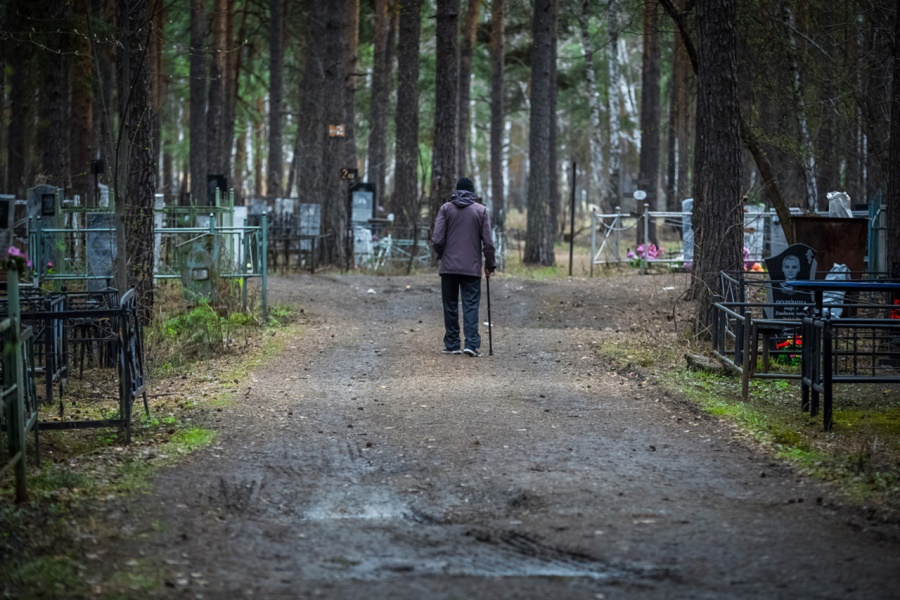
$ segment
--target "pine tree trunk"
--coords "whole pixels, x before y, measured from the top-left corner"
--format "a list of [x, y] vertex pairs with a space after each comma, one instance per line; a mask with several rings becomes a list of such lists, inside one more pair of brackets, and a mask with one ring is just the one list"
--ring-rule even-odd
[[[28, 74], [32, 61], [25, 45], [19, 44], [9, 47], [8, 64], [11, 68], [10, 81], [10, 116], [8, 134], [7, 165], [7, 181], [11, 192], [20, 198], [24, 198], [28, 178], [26, 142], [27, 138], [28, 108], [27, 96], [28, 90]], [[24, 27], [24, 14], [27, 4], [26, 0], [11, 0], [7, 6], [6, 15], [7, 27], [12, 31], [22, 31]]]
[[432, 225], [441, 205], [449, 200], [455, 186], [455, 178], [458, 174], [457, 164], [458, 86], [459, 81], [458, 46], [459, 0], [437, 0], [436, 19], [436, 56], [434, 134], [430, 194], [430, 221]]
[[480, 0], [468, 0], [467, 8], [464, 20], [460, 50], [459, 68], [457, 146], [457, 165], [459, 176], [470, 176], [474, 165], [467, 164], [468, 148], [467, 142], [469, 126], [471, 91], [472, 61], [479, 16]]
[[[209, 59], [209, 80], [206, 127], [207, 139], [207, 158], [208, 170], [210, 174], [222, 175], [226, 174], [223, 163], [226, 150], [224, 146], [224, 136], [225, 102], [226, 46], [227, 42], [226, 31], [227, 13], [229, 9], [227, 0], [213, 0], [213, 12], [211, 21], [212, 43]], [[274, 29], [270, 28], [270, 39], [276, 35]], [[227, 190], [222, 190], [223, 195]]]
[[[71, 106], [69, 99], [70, 51], [63, 45], [68, 43], [68, 36], [49, 34], [41, 42], [51, 50], [42, 56], [44, 74], [41, 78], [43, 102], [40, 123], [44, 125], [39, 131], [38, 137], [40, 141], [38, 145], [42, 154], [41, 171], [48, 184], [63, 187], [68, 183], [66, 160], [68, 156], [69, 110]], [[49, 27], [52, 32], [62, 27], [65, 17], [66, 8], [64, 0], [53, 0], [47, 7], [50, 19]]]
[[590, 34], [589, 25], [591, 13], [591, 0], [582, 0], [579, 18], [583, 51], [585, 58], [585, 76], [588, 93], [589, 115], [589, 134], [588, 138], [590, 163], [589, 170], [590, 175], [589, 184], [591, 198], [596, 198], [596, 202], [603, 213], [610, 213], [612, 208], [605, 190], [605, 183], [603, 157], [602, 130], [600, 103], [600, 94], [597, 88], [594, 44]]
[[153, 249], [154, 245], [153, 226], [154, 182], [156, 178], [156, 165], [151, 125], [152, 113], [148, 57], [147, 53], [150, 25], [146, 18], [148, 0], [120, 0], [118, 17], [120, 37], [120, 85], [119, 94], [122, 99], [119, 126], [120, 140], [127, 140], [126, 161], [118, 167], [125, 170], [125, 193], [116, 196], [117, 216], [124, 225], [124, 252], [127, 286], [119, 282], [120, 289], [136, 287], [142, 315], [146, 323], [149, 319], [153, 302]]
[[[95, 78], [91, 58], [90, 42], [86, 36], [78, 36], [75, 41], [77, 54], [73, 59], [72, 98], [72, 114], [79, 116], [71, 121], [71, 138], [72, 192], [79, 195], [82, 206], [90, 206], [94, 193], [90, 166], [93, 155], [93, 93], [92, 84]], [[77, 15], [88, 15], [89, 5], [88, 0], [76, 0], [75, 9]], [[77, 27], [84, 29], [79, 19]]]
[[375, 185], [376, 197], [381, 204], [388, 206], [386, 202], [385, 176], [387, 149], [387, 116], [389, 111], [392, 46], [389, 41], [391, 25], [392, 2], [388, 0], [375, 0], [374, 29], [374, 58], [370, 107], [370, 132], [368, 144], [368, 180]]
[[[167, 93], [167, 81], [164, 68], [163, 53], [165, 34], [166, 6], [154, 6], [153, 3], [148, 3], [148, 13], [147, 17], [151, 24], [152, 30], [149, 41], [149, 59], [151, 94], [152, 120], [152, 129], [151, 136], [155, 143], [156, 153], [153, 160], [158, 161], [163, 144], [161, 132], [162, 128], [162, 111]], [[154, 182], [154, 189], [160, 191], [163, 186], [159, 178], [160, 170], [156, 169], [157, 176]]]
[[693, 274], [694, 297], [699, 300], [697, 324], [704, 331], [711, 325], [712, 307], [719, 284], [720, 270], [737, 270], [741, 266], [742, 230], [743, 217], [740, 188], [741, 174], [739, 113], [736, 60], [735, 8], [732, 0], [697, 0], [697, 23], [700, 35], [698, 63], [699, 69], [694, 203], [695, 260]]
[[[344, 111], [345, 137], [341, 141], [343, 148], [344, 154], [341, 158], [340, 166], [357, 170], [359, 162], [356, 149], [355, 104], [357, 85], [359, 78], [359, 13], [360, 9], [359, 0], [344, 0], [344, 8], [345, 72]], [[341, 185], [348, 195], [351, 182], [342, 180]]]
[[895, 17], [895, 26], [893, 52], [893, 85], [889, 108], [891, 120], [889, 150], [889, 164], [894, 166], [888, 173], [886, 206], [889, 207], [888, 214], [888, 229], [887, 233], [888, 247], [888, 257], [887, 268], [892, 275], [900, 273], [900, 208], [900, 164], [900, 13]]
[[620, 81], [618, 49], [619, 33], [618, 8], [617, 4], [619, 0], [610, 0], [608, 6], [608, 33], [609, 37], [608, 52], [608, 79], [609, 91], [608, 95], [609, 143], [609, 174], [607, 190], [607, 205], [614, 208], [620, 206], [621, 136], [620, 123]]
[[390, 210], [394, 212], [400, 225], [417, 225], [419, 197], [417, 174], [418, 173], [419, 87], [420, 15], [422, 0], [398, 0], [399, 20], [398, 43], [398, 72], [396, 113], [395, 184]]
[[555, 116], [551, 113], [552, 77], [554, 72], [553, 39], [556, 28], [557, 0], [536, 0], [534, 5], [531, 79], [529, 157], [527, 204], [528, 208], [526, 242], [523, 257], [524, 264], [553, 265], [555, 261], [553, 243], [555, 233], [552, 228], [550, 205], [552, 201], [550, 150], [552, 121]]
[[[321, 148], [323, 193], [322, 220], [326, 232], [331, 234], [324, 244], [326, 262], [342, 266], [347, 255], [347, 212], [348, 184], [340, 179], [340, 170], [348, 154], [346, 135], [333, 135], [330, 131]], [[345, 23], [345, 7], [340, 3], [326, 3], [324, 23], [324, 37], [320, 38], [323, 49], [322, 67], [324, 76], [323, 92], [324, 119], [320, 126], [329, 128], [342, 127], [346, 133], [347, 117], [345, 102], [348, 48]]]
[[[643, 20], [643, 47], [641, 99], [640, 103], [641, 119], [641, 133], [639, 179], [639, 188], [647, 192], [647, 200], [638, 203], [638, 213], [643, 214], [643, 203], [648, 204], [650, 212], [659, 210], [660, 115], [660, 55], [659, 22], [656, 3], [644, 3]], [[656, 222], [651, 220], [648, 227], [649, 242], [659, 246], [656, 232]], [[648, 241], [643, 239], [643, 226], [636, 227], [638, 245]]]
[[557, 101], [558, 95], [556, 58], [557, 54], [557, 32], [555, 24], [551, 38], [551, 45], [550, 104], [549, 108], [550, 120], [550, 134], [548, 158], [550, 165], [549, 175], [550, 179], [550, 226], [552, 234], [552, 243], [561, 238], [561, 220], [560, 215], [562, 210], [561, 203], [559, 179], [558, 175], [560, 167], [558, 157], [558, 126], [559, 118], [557, 114]]
[[208, 205], [207, 180], [208, 169], [207, 154], [207, 121], [206, 108], [207, 74], [206, 51], [206, 19], [205, 0], [191, 0], [190, 31], [190, 117], [189, 132], [190, 154], [190, 190], [193, 204], [199, 206]]
[[225, 105], [222, 142], [224, 153], [222, 162], [223, 172], [232, 179], [231, 186], [239, 198], [242, 194], [242, 189], [238, 182], [240, 176], [232, 166], [232, 148], [237, 152], [234, 138], [235, 132], [236, 108], [240, 85], [240, 74], [243, 51], [237, 49], [235, 40], [242, 44], [246, 36], [246, 29], [247, 9], [242, 11], [241, 22], [236, 39], [234, 33], [235, 3], [228, 3], [226, 18], [226, 40]]
[[270, 10], [269, 33], [269, 90], [268, 167], [266, 175], [266, 193], [270, 196], [277, 197], [282, 195], [283, 177], [283, 146], [282, 142], [283, 100], [284, 40], [284, 29], [283, 0], [270, 0], [269, 5]]
[[324, 97], [323, 41], [324, 3], [313, 0], [307, 0], [306, 7], [307, 14], [301, 46], [304, 51], [304, 70], [300, 83], [300, 110], [298, 118], [298, 126], [301, 138], [298, 174], [299, 197], [303, 202], [322, 203], [324, 191], [322, 175], [323, 171], [323, 159], [322, 148], [326, 141], [327, 127], [324, 123]]
[[813, 212], [818, 209], [818, 188], [817, 184], [815, 158], [803, 91], [803, 87], [798, 63], [796, 37], [794, 31], [796, 27], [794, 16], [788, 1], [783, 4], [784, 18], [788, 32], [790, 66], [792, 77], [792, 88], [794, 103], [794, 109], [799, 130], [802, 166], [805, 186], [805, 205], [807, 210]]
[[491, 0], [491, 44], [490, 48], [491, 78], [490, 165], [491, 196], [493, 211], [492, 220], [494, 224], [502, 226], [508, 209], [506, 199], [503, 170], [503, 145], [505, 127], [504, 118], [504, 96], [503, 92], [504, 74], [504, 0]]

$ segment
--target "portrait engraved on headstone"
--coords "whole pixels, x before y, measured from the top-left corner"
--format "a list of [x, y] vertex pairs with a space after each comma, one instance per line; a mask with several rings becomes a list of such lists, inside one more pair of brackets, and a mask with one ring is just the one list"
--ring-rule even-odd
[[768, 318], [797, 318], [804, 313], [805, 308], [800, 304], [808, 304], [812, 302], [812, 295], [808, 292], [799, 291], [785, 284], [787, 281], [810, 280], [815, 279], [816, 263], [815, 257], [816, 250], [804, 244], [793, 244], [778, 255], [764, 259], [771, 281], [768, 289], [769, 303], [775, 305], [766, 310]]

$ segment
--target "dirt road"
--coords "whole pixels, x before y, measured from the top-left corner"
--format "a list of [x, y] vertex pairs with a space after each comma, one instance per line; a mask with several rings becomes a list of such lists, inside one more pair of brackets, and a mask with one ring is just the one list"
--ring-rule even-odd
[[270, 301], [297, 304], [311, 320], [304, 335], [242, 385], [238, 403], [223, 411], [217, 444], [157, 477], [154, 492], [121, 502], [107, 520], [122, 532], [119, 545], [96, 558], [98, 592], [117, 571], [142, 570], [162, 577], [153, 593], [159, 597], [356, 598], [900, 598], [900, 539], [896, 526], [869, 521], [858, 511], [837, 506], [828, 488], [801, 478], [734, 434], [728, 425], [698, 413], [635, 374], [611, 370], [592, 346], [637, 331], [651, 334], [682, 288], [684, 280], [670, 276], [545, 283], [500, 277], [492, 282], [495, 356], [479, 358], [442, 355], [439, 283], [437, 276], [402, 278], [298, 276], [271, 279]]

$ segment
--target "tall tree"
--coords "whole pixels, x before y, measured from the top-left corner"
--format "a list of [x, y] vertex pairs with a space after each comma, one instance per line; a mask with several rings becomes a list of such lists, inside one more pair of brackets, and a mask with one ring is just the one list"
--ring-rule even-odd
[[[7, 181], [11, 191], [20, 198], [24, 196], [25, 188], [29, 179], [28, 173], [27, 148], [28, 108], [30, 104], [27, 100], [29, 67], [32, 62], [32, 57], [24, 40], [15, 39], [7, 42], [8, 53], [7, 68], [11, 69], [10, 82], [10, 113], [7, 155]], [[6, 27], [20, 36], [25, 29], [25, 11], [28, 5], [27, 0], [11, 0], [6, 7]]]
[[323, 169], [321, 174], [323, 185], [322, 222], [326, 232], [332, 235], [325, 242], [326, 261], [335, 264], [343, 264], [347, 255], [347, 183], [340, 178], [340, 168], [348, 155], [346, 129], [348, 116], [345, 103], [348, 50], [345, 25], [345, 9], [341, 2], [326, 3], [323, 25], [324, 30], [322, 62], [324, 119], [319, 127], [329, 127], [331, 132], [321, 148]]
[[41, 169], [48, 184], [64, 187], [68, 184], [67, 163], [69, 142], [68, 134], [71, 129], [67, 126], [69, 122], [70, 54], [68, 46], [69, 36], [57, 34], [65, 25], [67, 8], [64, 0], [53, 0], [49, 3], [50, 33], [42, 43], [50, 50], [41, 57], [44, 69], [43, 101], [40, 121], [43, 126], [39, 132], [41, 142], [39, 146], [42, 152]]
[[123, 226], [119, 228], [118, 247], [126, 250], [119, 254], [118, 279], [119, 288], [136, 287], [139, 296], [143, 317], [149, 319], [153, 301], [153, 214], [156, 168], [151, 122], [152, 118], [148, 50], [148, 40], [151, 30], [148, 14], [147, 0], [120, 0], [118, 5], [119, 53], [119, 124], [117, 136], [116, 185], [116, 217]]
[[207, 181], [208, 168], [207, 155], [207, 127], [206, 104], [207, 79], [206, 34], [207, 30], [205, 0], [190, 0], [190, 122], [189, 126], [190, 160], [190, 191], [194, 205], [203, 206], [208, 204]]
[[266, 179], [267, 195], [272, 196], [278, 196], [282, 195], [283, 178], [283, 143], [282, 138], [283, 104], [284, 27], [283, 0], [270, 0], [269, 45], [269, 100], [268, 165]]
[[324, 100], [324, 64], [323, 59], [324, 11], [325, 3], [308, 0], [302, 48], [305, 55], [304, 70], [301, 80], [298, 126], [300, 130], [299, 165], [299, 196], [302, 202], [321, 203], [324, 194], [323, 179], [322, 147], [326, 140], [327, 129], [325, 125]]
[[551, 113], [551, 100], [555, 57], [553, 53], [553, 38], [556, 28], [557, 0], [535, 0], [532, 24], [532, 46], [529, 153], [529, 164], [527, 202], [528, 207], [526, 241], [522, 262], [528, 264], [553, 265], [555, 261], [553, 244], [555, 233], [552, 228], [550, 205], [553, 199], [551, 188], [552, 183], [550, 171], [553, 167], [548, 159], [550, 152], [552, 120], [556, 117]]
[[234, 136], [235, 132], [236, 110], [240, 87], [240, 76], [243, 52], [235, 45], [235, 38], [242, 46], [246, 36], [246, 26], [248, 11], [245, 6], [241, 13], [241, 19], [236, 38], [234, 33], [235, 15], [235, 3], [230, 1], [227, 5], [226, 22], [226, 60], [225, 83], [225, 107], [223, 129], [223, 148], [222, 173], [231, 174], [233, 181], [231, 185], [239, 197], [242, 192], [242, 186], [237, 184], [240, 177], [237, 169], [232, 169], [232, 150], [235, 146]]
[[795, 33], [796, 25], [795, 18], [789, 2], [784, 2], [782, 6], [789, 44], [789, 56], [792, 79], [792, 89], [794, 105], [794, 111], [798, 126], [805, 194], [805, 205], [807, 210], [813, 212], [818, 209], [818, 190], [817, 186], [815, 158], [809, 122], [797, 54], [798, 52]]
[[[225, 147], [224, 130], [226, 88], [225, 83], [226, 70], [227, 22], [227, 14], [231, 3], [226, 0], [214, 0], [211, 22], [212, 42], [209, 58], [209, 80], [207, 110], [207, 159], [208, 169], [211, 174], [226, 175], [224, 157], [231, 149]], [[277, 34], [274, 25], [270, 30], [270, 41]], [[275, 62], [273, 58], [272, 65], [274, 70]]]
[[419, 62], [421, 19], [420, 15], [422, 0], [398, 0], [399, 20], [398, 43], [398, 80], [397, 84], [395, 164], [394, 192], [390, 208], [396, 215], [401, 224], [414, 225], [418, 224], [418, 188], [417, 179], [419, 151], [418, 133], [419, 129]]
[[620, 201], [621, 144], [620, 109], [620, 90], [619, 37], [618, 0], [609, 0], [607, 13], [608, 33], [609, 40], [607, 61], [609, 86], [608, 99], [609, 141], [609, 175], [607, 189], [608, 206], [619, 207]]
[[375, 184], [376, 196], [384, 203], [387, 148], [387, 118], [389, 109], [391, 64], [393, 52], [390, 38], [393, 2], [389, 0], [375, 0], [374, 29], [374, 58], [370, 102], [370, 132], [368, 144], [368, 180]]
[[[344, 109], [345, 137], [342, 144], [344, 152], [340, 164], [348, 168], [358, 169], [358, 159], [356, 145], [355, 113], [357, 84], [360, 75], [359, 70], [359, 19], [360, 5], [359, 0], [344, 0], [344, 43], [345, 63], [344, 68], [345, 76]], [[345, 187], [351, 184], [343, 180], [340, 184]]]
[[[660, 63], [661, 57], [658, 14], [656, 3], [646, 2], [643, 11], [643, 39], [641, 105], [641, 139], [640, 150], [639, 185], [647, 194], [647, 203], [651, 211], [658, 211], [659, 197], [660, 125]], [[643, 240], [643, 227], [636, 227], [638, 244], [648, 241], [658, 245], [655, 221], [651, 220], [648, 229], [649, 240]], [[643, 201], [638, 205], [638, 212], [643, 213]]]
[[[72, 192], [80, 197], [82, 206], [91, 206], [94, 200], [93, 182], [91, 175], [90, 164], [94, 156], [95, 143], [93, 129], [94, 124], [93, 101], [93, 83], [95, 79], [91, 58], [91, 42], [87, 35], [81, 35], [74, 38], [75, 55], [73, 59], [72, 100], [72, 114], [79, 116], [71, 121], [71, 138], [70, 159], [72, 171]], [[74, 7], [76, 16], [75, 27], [81, 31], [87, 31], [85, 22], [90, 16], [91, 7], [89, 0], [76, 0]]]
[[473, 166], [468, 164], [467, 140], [468, 138], [471, 92], [472, 62], [479, 16], [481, 0], [468, 0], [462, 31], [462, 38], [460, 48], [459, 71], [459, 89], [457, 139], [457, 165], [460, 174], [470, 174]]
[[585, 64], [585, 82], [588, 91], [589, 123], [588, 145], [590, 161], [590, 193], [591, 197], [597, 198], [597, 203], [601, 208], [602, 212], [607, 213], [611, 211], [612, 207], [605, 192], [600, 97], [597, 85], [594, 45], [589, 26], [592, 13], [591, 0], [582, 0], [579, 21]]
[[703, 329], [710, 325], [720, 271], [740, 269], [741, 259], [743, 214], [740, 189], [741, 176], [739, 111], [736, 60], [735, 7], [732, 0], [697, 0], [697, 24], [699, 31], [697, 125], [695, 153], [694, 208], [695, 261], [693, 273], [693, 295], [699, 301], [698, 324]]
[[490, 99], [491, 103], [490, 124], [490, 151], [491, 197], [493, 209], [492, 222], [501, 226], [507, 210], [503, 174], [503, 140], [505, 128], [504, 111], [504, 33], [505, 27], [504, 0], [491, 0], [491, 37], [490, 54], [491, 70]]
[[888, 221], [888, 268], [894, 277], [900, 270], [900, 168], [896, 168], [900, 163], [900, 10], [895, 19], [895, 24], [893, 52], [893, 85], [890, 106], [891, 123], [890, 128], [889, 163], [895, 167], [889, 170], [888, 175], [887, 193]]
[[437, 0], [436, 13], [436, 46], [434, 139], [432, 147], [432, 161], [430, 195], [430, 221], [433, 222], [441, 205], [448, 200], [453, 191], [458, 170], [457, 165], [457, 124], [459, 71], [458, 66], [458, 45], [459, 0]]

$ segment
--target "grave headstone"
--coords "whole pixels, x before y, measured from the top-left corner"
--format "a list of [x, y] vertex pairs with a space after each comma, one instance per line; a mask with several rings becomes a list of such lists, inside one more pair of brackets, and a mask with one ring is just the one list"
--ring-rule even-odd
[[813, 302], [810, 293], [798, 291], [783, 284], [787, 281], [815, 279], [817, 265], [816, 260], [816, 250], [804, 244], [793, 244], [777, 255], [764, 259], [771, 281], [768, 290], [769, 303], [776, 305], [766, 309], [767, 318], [799, 318], [805, 309], [801, 306], [790, 306], [792, 304]]
[[89, 276], [99, 276], [103, 279], [89, 279], [87, 283], [88, 291], [100, 291], [106, 288], [114, 279], [114, 270], [117, 251], [114, 214], [107, 212], [91, 212], [86, 214], [86, 248], [87, 270]]
[[375, 218], [375, 190], [373, 184], [365, 183], [359, 183], [351, 189], [351, 205], [350, 218], [352, 226], [369, 226], [369, 220]]
[[185, 254], [181, 277], [184, 291], [188, 298], [193, 299], [202, 298], [207, 299], [211, 298], [213, 291], [212, 282], [214, 275], [214, 268], [213, 261], [203, 240], [197, 240], [189, 245]]
[[682, 201], [683, 252], [685, 267], [692, 266], [694, 250], [694, 233], [692, 227], [692, 217], [693, 199], [689, 198]]

